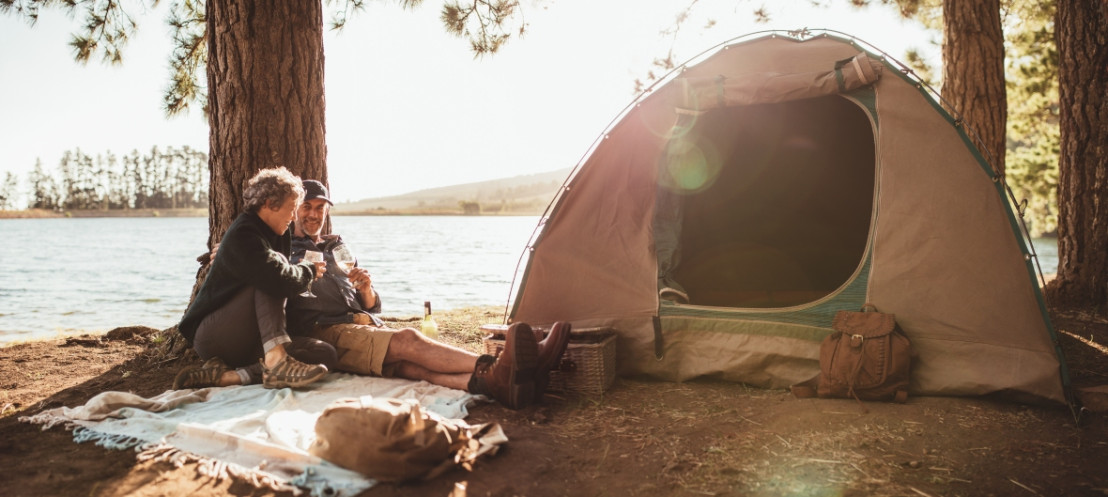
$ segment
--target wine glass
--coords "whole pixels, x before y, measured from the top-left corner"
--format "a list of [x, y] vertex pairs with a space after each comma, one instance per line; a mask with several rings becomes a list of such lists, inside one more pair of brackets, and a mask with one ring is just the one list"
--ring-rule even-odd
[[332, 253], [337, 266], [346, 274], [356, 266], [356, 259], [350, 249], [345, 245], [339, 245], [333, 248]]
[[[303, 260], [313, 263], [313, 265], [316, 263], [324, 262], [325, 260], [322, 252], [314, 251], [305, 251]], [[311, 290], [311, 283], [308, 289], [299, 296], [312, 298], [317, 297]], [[313, 266], [313, 281], [314, 283], [314, 268]]]

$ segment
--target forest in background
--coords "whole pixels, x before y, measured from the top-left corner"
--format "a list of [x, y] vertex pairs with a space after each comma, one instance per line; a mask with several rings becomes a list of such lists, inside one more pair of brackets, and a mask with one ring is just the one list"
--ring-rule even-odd
[[[208, 154], [185, 146], [179, 148], [169, 147], [162, 149], [154, 146], [145, 155], [133, 150], [129, 155], [118, 156], [109, 151], [92, 156], [78, 149], [66, 151], [54, 169], [46, 169], [40, 159], [27, 175], [24, 189], [20, 184], [16, 175], [8, 171], [0, 185], [0, 210], [34, 209], [48, 211], [124, 210], [161, 209], [206, 209], [209, 203]], [[20, 205], [19, 198], [26, 198], [26, 205]]]

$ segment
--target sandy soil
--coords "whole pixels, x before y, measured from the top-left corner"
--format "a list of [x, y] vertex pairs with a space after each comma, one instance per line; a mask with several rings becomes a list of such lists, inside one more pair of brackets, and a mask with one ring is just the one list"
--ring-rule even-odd
[[[499, 421], [512, 441], [496, 456], [481, 460], [471, 473], [458, 469], [432, 481], [410, 484], [382, 484], [364, 493], [368, 496], [622, 496], [626, 495], [803, 496], [997, 496], [1108, 495], [1108, 423], [1104, 413], [1081, 411], [1079, 424], [1067, 406], [1030, 406], [982, 398], [913, 398], [905, 405], [838, 400], [796, 399], [785, 391], [756, 389], [737, 384], [712, 382], [663, 383], [621, 377], [602, 398], [550, 397], [541, 405], [514, 412], [489, 404], [472, 410], [471, 421]], [[60, 428], [45, 431], [16, 419], [46, 408], [77, 405], [103, 390], [123, 390], [151, 396], [168, 388], [176, 371], [188, 360], [151, 360], [148, 330], [126, 329], [102, 336], [21, 344], [0, 349], [0, 496], [36, 496], [271, 495], [240, 482], [216, 481], [197, 473], [195, 466], [137, 462], [132, 451], [114, 451], [72, 441], [71, 434]], [[1054, 317], [1076, 386], [1108, 385], [1108, 321], [1070, 313]], [[439, 317], [443, 335], [467, 347], [479, 348], [475, 323], [496, 321], [496, 309], [482, 309], [459, 318]]]

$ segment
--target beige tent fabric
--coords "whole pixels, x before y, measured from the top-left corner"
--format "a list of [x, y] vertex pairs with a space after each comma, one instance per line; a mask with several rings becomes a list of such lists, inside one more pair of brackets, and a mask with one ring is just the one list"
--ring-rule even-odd
[[[517, 298], [517, 320], [546, 323], [572, 318], [578, 320], [593, 318], [656, 314], [657, 307], [656, 282], [657, 263], [651, 236], [657, 164], [677, 121], [677, 111], [685, 97], [678, 85], [665, 85], [634, 109], [608, 133], [571, 182], [570, 190], [564, 193], [556, 212], [543, 229], [543, 236], [530, 256], [527, 279]], [[802, 45], [786, 39], [770, 39], [772, 49], [741, 47], [721, 52], [721, 56], [689, 69], [683, 77], [693, 80], [711, 79], [723, 74], [726, 78], [749, 79], [756, 75], [800, 73], [806, 78], [785, 78], [790, 84], [818, 87], [813, 81], [833, 77], [835, 62], [860, 55], [857, 49], [840, 43]], [[879, 73], [868, 56], [857, 64], [872, 68], [862, 73], [866, 79]]]
[[655, 190], [654, 164], [664, 145], [664, 140], [645, 126], [645, 122], [633, 119], [620, 124], [594, 153], [593, 159], [605, 167], [584, 169], [563, 197], [558, 214], [546, 223], [542, 240], [532, 253], [526, 286], [517, 303], [525, 314], [517, 317], [531, 323], [551, 323], [571, 316], [576, 320], [623, 315], [653, 315], [656, 311], [656, 263], [651, 240], [652, 206]]
[[[918, 383], [923, 391], [948, 391], [956, 385], [985, 389], [990, 385], [1038, 385], [1033, 394], [1061, 401], [1058, 374], [1059, 364], [1034, 290], [1036, 285], [1018, 245], [1003, 201], [989, 175], [969, 152], [950, 154], [950, 150], [965, 150], [963, 139], [914, 88], [904, 84], [878, 86], [878, 106], [881, 123], [879, 142], [882, 160], [879, 182], [879, 221], [876, 228], [873, 269], [869, 289], [871, 299], [879, 308], [892, 309], [920, 348]], [[968, 368], [978, 369], [983, 379], [970, 381]], [[965, 387], [959, 393], [977, 393]], [[1044, 381], [1044, 376], [1054, 376], [1053, 382]]]
[[747, 74], [736, 77], [720, 75], [713, 77], [687, 77], [677, 80], [683, 94], [683, 100], [678, 105], [679, 111], [701, 111], [714, 108], [780, 102], [843, 93], [872, 84], [880, 78], [883, 66], [863, 52], [843, 61], [841, 69], [835, 68], [835, 64], [823, 70], [805, 73], [780, 73], [776, 72]]
[[[834, 72], [835, 63], [858, 55], [860, 49], [840, 39], [822, 36], [800, 42], [782, 37], [767, 37], [726, 46], [641, 100], [619, 122], [578, 169], [534, 249], [511, 319], [541, 324], [565, 319], [577, 326], [610, 326], [618, 332], [618, 366], [621, 374], [645, 374], [678, 381], [705, 375], [777, 388], [815, 373], [819, 340], [796, 338], [796, 326], [773, 321], [714, 318], [661, 319], [663, 358], [656, 358], [653, 319], [658, 314], [657, 265], [652, 236], [657, 166], [682, 105], [701, 111], [709, 101], [726, 105], [806, 97], [838, 87]], [[1003, 392], [1022, 398], [1065, 402], [1058, 359], [1035, 281], [1023, 256], [1005, 200], [956, 128], [914, 84], [868, 54], [841, 67], [860, 86], [874, 79], [877, 196], [867, 297], [882, 311], [893, 313], [920, 353], [913, 380], [912, 395], [978, 395]]]

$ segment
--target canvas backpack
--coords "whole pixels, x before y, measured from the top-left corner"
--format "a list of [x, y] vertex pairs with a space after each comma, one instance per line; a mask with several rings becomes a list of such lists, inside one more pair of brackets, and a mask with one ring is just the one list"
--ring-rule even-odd
[[446, 419], [422, 409], [420, 405], [410, 401], [386, 398], [368, 400], [348, 398], [338, 400], [326, 407], [315, 424], [316, 438], [309, 448], [310, 453], [341, 467], [355, 471], [379, 481], [403, 481], [432, 478], [458, 465], [469, 470], [480, 455], [495, 454], [500, 445], [508, 441], [497, 423], [489, 423], [471, 426], [460, 420]]
[[839, 311], [834, 318], [832, 325], [834, 331], [823, 340], [820, 347], [820, 373], [810, 380], [792, 387], [793, 394], [801, 398], [818, 396], [824, 398], [854, 398], [860, 400], [894, 400], [903, 404], [907, 399], [912, 358], [914, 353], [911, 343], [896, 322], [893, 314], [877, 312], [874, 306], [867, 304], [859, 311]]

